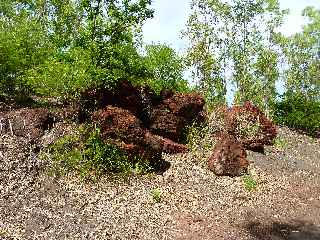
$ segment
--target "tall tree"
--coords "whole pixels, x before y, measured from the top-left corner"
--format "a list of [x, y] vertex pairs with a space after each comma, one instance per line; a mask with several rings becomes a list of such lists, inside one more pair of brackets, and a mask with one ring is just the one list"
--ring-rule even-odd
[[219, 96], [218, 101], [225, 101], [226, 95], [226, 83], [233, 83], [237, 90], [235, 100], [237, 102], [242, 102], [246, 100], [251, 100], [265, 109], [275, 95], [275, 83], [278, 78], [277, 59], [277, 47], [273, 40], [275, 29], [281, 25], [283, 17], [287, 12], [280, 9], [278, 0], [234, 0], [230, 1], [214, 0], [192, 0], [192, 13], [189, 19], [185, 33], [186, 37], [190, 40], [191, 45], [189, 49], [190, 62], [196, 70], [194, 72], [200, 81], [202, 85], [212, 87], [208, 89], [214, 96]]
[[172, 89], [181, 92], [188, 90], [188, 83], [183, 77], [183, 73], [185, 69], [184, 62], [183, 58], [176, 53], [174, 49], [164, 44], [152, 44], [145, 47], [146, 53], [145, 59], [146, 67], [150, 75], [150, 84], [154, 90], [159, 91], [163, 89]]
[[302, 31], [286, 38], [282, 38], [283, 47], [288, 66], [285, 76], [285, 83], [287, 91], [293, 94], [300, 94], [305, 98], [312, 100], [320, 100], [320, 10], [310, 7], [304, 8], [303, 14], [308, 20]]

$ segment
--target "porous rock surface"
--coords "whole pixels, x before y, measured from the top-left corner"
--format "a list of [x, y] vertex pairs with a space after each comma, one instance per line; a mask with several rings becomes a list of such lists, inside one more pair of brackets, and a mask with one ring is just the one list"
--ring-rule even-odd
[[208, 159], [208, 168], [212, 171], [217, 175], [222, 176], [239, 176], [247, 172], [249, 164], [248, 160], [246, 159], [247, 155], [246, 151], [240, 142], [237, 141], [235, 137], [227, 133], [219, 135], [219, 142], [215, 146], [213, 150], [212, 156]]
[[[129, 81], [120, 81], [113, 92], [107, 89], [93, 90], [88, 91], [82, 94], [80, 104], [83, 110], [80, 115], [85, 119], [87, 115], [91, 115], [91, 120], [96, 124], [101, 127], [101, 133], [105, 142], [112, 142], [131, 155], [149, 156], [152, 155], [161, 155], [161, 152], [170, 153], [181, 153], [187, 151], [187, 147], [182, 144], [184, 131], [188, 124], [202, 119], [204, 100], [201, 96], [195, 93], [183, 94], [179, 94], [168, 90], [164, 90], [158, 95], [147, 87], [134, 87]], [[94, 106], [97, 110], [90, 113], [90, 107]], [[85, 109], [89, 109], [86, 113]]]
[[128, 110], [126, 110], [118, 107], [108, 106], [103, 109], [96, 111], [92, 116], [92, 121], [100, 126], [103, 140], [107, 143], [113, 143], [125, 151], [131, 156], [137, 155], [150, 157], [153, 156], [159, 156], [162, 152], [171, 153], [185, 152], [187, 149], [185, 145], [179, 144], [172, 141], [151, 133], [148, 129], [144, 128], [141, 121]]
[[50, 128], [53, 123], [53, 118], [47, 109], [41, 108], [29, 109], [31, 108], [24, 108], [20, 109], [6, 112], [0, 112], [0, 134], [9, 134], [20, 137], [25, 137], [31, 141], [35, 141], [43, 135], [45, 130]]
[[205, 103], [203, 98], [199, 95], [195, 93], [185, 94], [165, 94], [163, 91], [162, 95], [164, 99], [151, 113], [150, 126], [151, 131], [155, 133], [166, 137], [174, 141], [180, 141], [183, 137], [183, 133], [185, 126], [191, 123], [196, 120], [203, 120], [202, 115], [203, 107]]
[[[235, 136], [243, 145], [247, 149], [253, 150], [256, 149], [260, 149], [264, 147], [264, 145], [272, 145], [272, 141], [276, 138], [277, 132], [276, 125], [270, 120], [267, 117], [259, 108], [253, 105], [250, 101], [246, 101], [242, 106], [234, 106], [230, 109], [228, 111], [226, 115], [226, 125], [228, 132]], [[252, 131], [252, 133], [249, 132]]]

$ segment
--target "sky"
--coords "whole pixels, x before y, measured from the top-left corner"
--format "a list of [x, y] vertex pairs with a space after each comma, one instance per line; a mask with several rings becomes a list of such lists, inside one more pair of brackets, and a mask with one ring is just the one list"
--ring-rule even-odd
[[[155, 11], [155, 15], [153, 19], [148, 21], [143, 27], [144, 39], [145, 43], [167, 43], [179, 52], [181, 52], [185, 49], [186, 45], [185, 41], [181, 38], [181, 32], [186, 24], [190, 11], [190, 0], [153, 0], [152, 6]], [[284, 26], [280, 29], [284, 34], [289, 35], [299, 31], [304, 22], [304, 18], [301, 15], [302, 10], [307, 6], [314, 6], [320, 9], [320, 0], [280, 0], [281, 8], [290, 10], [290, 14], [286, 17]]]
[[[184, 29], [191, 11], [190, 6], [191, 0], [153, 0], [152, 7], [155, 11], [154, 18], [150, 20], [143, 26], [144, 42], [148, 44], [153, 43], [165, 43], [171, 46], [179, 53], [184, 53], [187, 45], [185, 40], [182, 39], [181, 32]], [[279, 0], [282, 9], [289, 9], [290, 13], [284, 20], [284, 25], [278, 30], [288, 36], [300, 31], [306, 20], [301, 15], [303, 9], [307, 6], [313, 6], [320, 10], [320, 0]], [[228, 85], [227, 97], [229, 104], [232, 102], [234, 91], [233, 86]], [[284, 89], [283, 81], [278, 81], [276, 85], [278, 93], [283, 93]], [[193, 83], [190, 71], [185, 71], [185, 78], [191, 83]]]

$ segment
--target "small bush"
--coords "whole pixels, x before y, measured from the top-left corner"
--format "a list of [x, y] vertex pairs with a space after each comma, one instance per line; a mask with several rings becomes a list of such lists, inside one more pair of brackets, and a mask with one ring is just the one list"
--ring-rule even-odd
[[256, 189], [257, 187], [257, 183], [255, 179], [250, 175], [246, 175], [242, 177], [242, 179], [244, 186], [247, 191], [252, 191]]
[[282, 100], [277, 102], [274, 107], [274, 119], [276, 123], [287, 126], [291, 128], [302, 130], [306, 132], [311, 135], [316, 135], [320, 130], [320, 101], [312, 100], [308, 99], [301, 94], [291, 93], [286, 93], [282, 98]]
[[287, 140], [284, 138], [282, 138], [278, 136], [278, 137], [273, 140], [273, 145], [276, 149], [280, 150], [284, 150], [288, 144]]
[[155, 188], [150, 191], [152, 192], [150, 192], [152, 197], [155, 202], [159, 203], [161, 200], [161, 190], [159, 188]]
[[80, 128], [77, 134], [66, 136], [55, 143], [48, 148], [48, 152], [44, 155], [50, 162], [49, 172], [53, 175], [61, 176], [73, 171], [78, 173], [82, 178], [95, 178], [106, 172], [128, 174], [133, 172], [139, 174], [153, 171], [152, 166], [147, 162], [141, 160], [143, 159], [134, 159], [134, 161], [129, 161], [128, 156], [116, 146], [112, 144], [107, 144], [102, 141], [100, 137], [100, 131], [98, 128], [94, 128], [90, 126]]
[[187, 138], [186, 142], [188, 146], [188, 149], [195, 153], [198, 151], [205, 152], [210, 152], [215, 144], [214, 139], [212, 136], [212, 132], [210, 128], [207, 124], [194, 124], [187, 128], [186, 132]]
[[259, 133], [260, 135], [261, 127], [261, 126], [259, 122], [251, 121], [250, 117], [250, 113], [247, 114], [239, 115], [236, 116], [236, 122], [235, 133], [239, 138], [244, 139], [250, 139], [255, 138]]

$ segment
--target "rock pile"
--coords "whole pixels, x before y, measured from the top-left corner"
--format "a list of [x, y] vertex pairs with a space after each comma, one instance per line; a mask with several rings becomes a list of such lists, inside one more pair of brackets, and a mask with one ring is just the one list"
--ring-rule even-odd
[[[161, 156], [161, 152], [172, 153], [181, 153], [187, 151], [187, 147], [182, 144], [184, 131], [187, 125], [195, 121], [201, 121], [203, 108], [205, 103], [203, 98], [199, 95], [194, 93], [186, 94], [180, 94], [167, 90], [162, 91], [159, 96], [150, 89], [146, 87], [133, 87], [129, 81], [120, 81], [113, 92], [107, 89], [95, 90], [91, 90], [83, 93], [81, 100], [81, 119], [86, 121], [91, 114], [91, 121], [101, 127], [101, 133], [103, 140], [107, 143], [112, 143], [116, 145], [126, 152], [130, 156], [134, 156], [138, 155], [144, 158], [151, 159], [156, 156]], [[90, 113], [90, 109], [93, 110], [93, 107], [99, 109]]]
[[[129, 159], [133, 159], [137, 156], [146, 160], [160, 160], [162, 152], [169, 153], [182, 153], [188, 150], [183, 143], [186, 126], [194, 122], [205, 122], [204, 106], [205, 101], [198, 93], [175, 93], [170, 90], [163, 90], [159, 95], [147, 87], [135, 87], [128, 81], [120, 81], [112, 91], [108, 89], [92, 89], [83, 93], [80, 100], [80, 104], [73, 104], [68, 108], [61, 108], [55, 115], [56, 120], [60, 121], [66, 118], [78, 118], [80, 122], [89, 121], [100, 127], [102, 140], [106, 143], [112, 143], [127, 153]], [[218, 141], [208, 162], [209, 169], [218, 175], [238, 176], [246, 172], [249, 164], [246, 158], [246, 149], [259, 149], [271, 143], [277, 134], [275, 125], [265, 115], [261, 110], [249, 102], [245, 102], [243, 106], [235, 106], [231, 108], [224, 106], [218, 108], [208, 119], [208, 127], [214, 129], [212, 133], [216, 134]], [[46, 108], [22, 108], [20, 109], [0, 112], [0, 135], [10, 135], [24, 138], [30, 143], [34, 143], [41, 138], [45, 130], [50, 129], [55, 119]]]
[[246, 158], [246, 150], [263, 150], [265, 145], [271, 145], [273, 140], [277, 135], [276, 127], [274, 123], [266, 117], [266, 116], [258, 107], [254, 106], [251, 102], [247, 101], [241, 106], [234, 106], [228, 109], [227, 107], [221, 107], [211, 114], [209, 118], [209, 126], [213, 127], [213, 132], [216, 132], [216, 137], [218, 141], [208, 162], [209, 169], [218, 175], [238, 176], [246, 172], [249, 164]]

